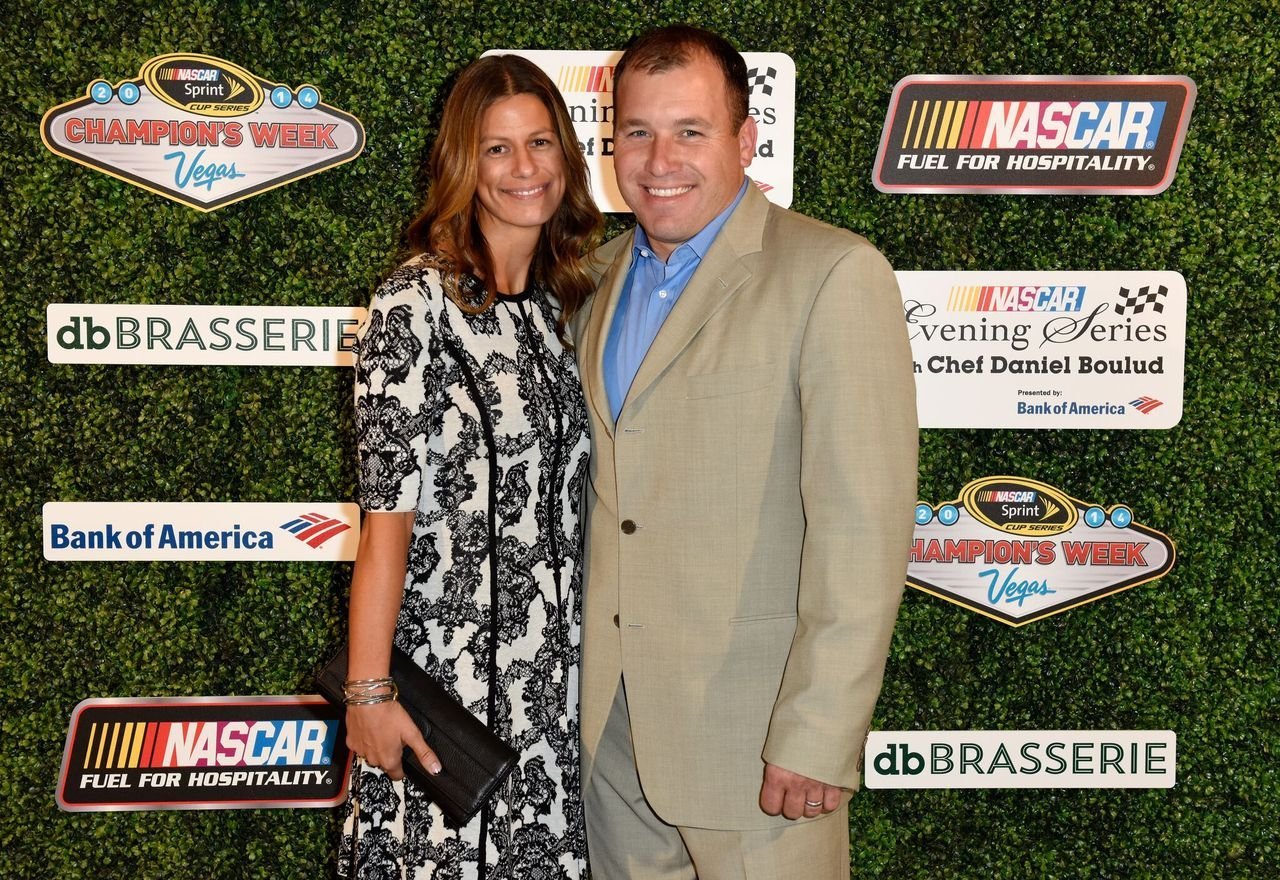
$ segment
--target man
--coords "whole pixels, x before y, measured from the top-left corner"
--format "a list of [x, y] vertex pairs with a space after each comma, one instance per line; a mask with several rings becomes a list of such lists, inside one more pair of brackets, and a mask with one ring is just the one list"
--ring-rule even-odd
[[589, 523], [582, 701], [583, 781], [593, 876], [601, 880], [849, 877], [847, 795], [858, 786], [861, 748], [878, 692], [903, 583], [913, 525], [917, 439], [912, 368], [898, 291], [890, 266], [864, 239], [771, 205], [744, 176], [757, 144], [743, 60], [726, 41], [705, 31], [681, 26], [653, 31], [632, 42], [615, 71], [615, 167], [619, 186], [640, 227], [602, 247], [598, 292], [575, 325], [594, 443], [588, 499]]

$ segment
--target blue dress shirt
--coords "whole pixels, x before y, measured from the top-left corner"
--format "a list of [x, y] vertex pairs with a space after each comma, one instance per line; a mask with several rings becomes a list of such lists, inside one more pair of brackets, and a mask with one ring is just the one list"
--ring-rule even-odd
[[712, 243], [744, 196], [750, 181], [745, 179], [735, 199], [692, 238], [675, 249], [665, 263], [654, 253], [643, 229], [637, 225], [633, 247], [632, 260], [607, 339], [603, 363], [605, 384], [613, 419], [616, 423], [634, 378], [651, 344]]

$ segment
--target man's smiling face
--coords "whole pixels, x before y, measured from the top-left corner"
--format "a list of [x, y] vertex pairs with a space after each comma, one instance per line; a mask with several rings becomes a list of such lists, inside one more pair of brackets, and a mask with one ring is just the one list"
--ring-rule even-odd
[[745, 170], [755, 154], [756, 122], [748, 116], [739, 127], [734, 125], [724, 75], [713, 58], [698, 52], [683, 66], [656, 72], [629, 69], [619, 84], [616, 96], [614, 167], [620, 191], [646, 233], [656, 254], [665, 260], [676, 247], [693, 237], [732, 202], [742, 184]]

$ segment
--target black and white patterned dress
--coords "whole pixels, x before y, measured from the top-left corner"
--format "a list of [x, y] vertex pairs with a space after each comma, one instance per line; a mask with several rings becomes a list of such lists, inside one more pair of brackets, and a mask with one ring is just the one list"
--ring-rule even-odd
[[[394, 782], [377, 769], [366, 768], [361, 779], [359, 880], [498, 880], [575, 880], [585, 875], [585, 838], [579, 791], [578, 740], [578, 687], [582, 538], [578, 520], [589, 449], [586, 413], [574, 358], [554, 336], [555, 306], [538, 286], [516, 296], [499, 296], [493, 307], [480, 315], [467, 315], [445, 294], [438, 271], [420, 256], [399, 267], [378, 289], [356, 347], [356, 406], [360, 504], [366, 511], [415, 511], [403, 600], [393, 640], [521, 754], [510, 780], [466, 827], [452, 828], [412, 783]], [[339, 856], [341, 877], [348, 871], [352, 822], [348, 804]], [[479, 281], [467, 280], [471, 293], [479, 293]]]

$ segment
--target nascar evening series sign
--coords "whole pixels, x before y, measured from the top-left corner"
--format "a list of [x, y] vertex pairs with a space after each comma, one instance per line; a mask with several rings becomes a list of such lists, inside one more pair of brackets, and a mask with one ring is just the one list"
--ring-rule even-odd
[[318, 696], [266, 696], [90, 699], [80, 703], [73, 712], [57, 788], [57, 804], [67, 811], [102, 811], [336, 806], [343, 799], [350, 758], [346, 745], [343, 712]]
[[1184, 76], [974, 76], [918, 75], [905, 77], [894, 88], [873, 173], [875, 188], [888, 193], [1045, 193], [1150, 195], [1162, 192], [1172, 184], [1196, 95], [1195, 82]]
[[364, 308], [245, 306], [120, 305], [55, 303], [47, 306], [47, 349], [49, 362], [184, 365], [260, 365], [351, 366], [356, 331], [367, 315]]
[[41, 132], [45, 146], [58, 155], [204, 212], [210, 211], [355, 159], [364, 146], [365, 133], [358, 119], [321, 102], [320, 90], [307, 83], [295, 88], [265, 80], [228, 61], [208, 55], [175, 52], [146, 61], [137, 77], [113, 84], [101, 78], [88, 85], [86, 96], [50, 109], [43, 118]]
[[914, 362], [919, 420], [924, 428], [1084, 428], [1169, 429], [1182, 417], [1187, 303], [1186, 282], [1179, 273], [1166, 271], [1092, 272], [925, 272], [897, 271]]
[[1133, 512], [1121, 503], [1109, 507], [1081, 501], [1046, 483], [1017, 476], [994, 476], [974, 480], [965, 486], [958, 499], [937, 505], [918, 503], [907, 577], [907, 585], [1012, 626], [1021, 626], [1160, 578], [1172, 569], [1176, 548], [1166, 535], [1135, 522]]
[[[556, 83], [564, 97], [579, 140], [579, 145], [588, 165], [594, 197], [601, 212], [630, 213], [617, 188], [613, 168], [614, 89], [613, 72], [622, 51], [571, 51], [494, 49], [484, 54], [517, 54], [535, 63]], [[759, 132], [756, 155], [747, 172], [756, 185], [773, 203], [789, 208], [793, 197], [793, 180], [796, 73], [793, 60], [782, 52], [743, 52], [748, 71], [750, 115], [756, 120]]]
[[877, 731], [869, 734], [865, 752], [865, 785], [871, 789], [1051, 788], [1172, 788], [1176, 782], [1176, 734], [1172, 731]]
[[354, 561], [359, 539], [359, 508], [353, 503], [211, 503], [49, 502], [43, 506], [44, 557], [51, 561], [213, 560], [218, 561]]

